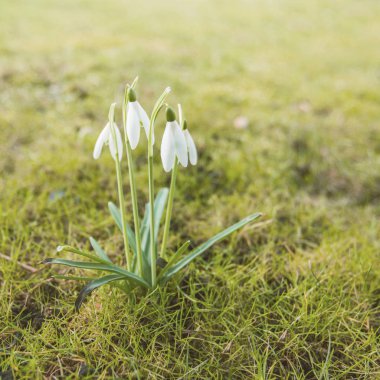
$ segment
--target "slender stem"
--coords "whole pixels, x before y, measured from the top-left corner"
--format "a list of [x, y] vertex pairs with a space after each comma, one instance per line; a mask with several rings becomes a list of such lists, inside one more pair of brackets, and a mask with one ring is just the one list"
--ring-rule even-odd
[[178, 161], [176, 158], [174, 165], [174, 167], [172, 171], [171, 181], [169, 193], [168, 202], [166, 212], [165, 224], [164, 228], [163, 237], [161, 248], [161, 252], [160, 256], [165, 259], [167, 259], [166, 250], [167, 243], [170, 227], [171, 218], [173, 205], [173, 202], [175, 190], [175, 186], [178, 167]]
[[126, 149], [128, 162], [129, 172], [129, 177], [131, 189], [131, 193], [133, 213], [134, 221], [136, 242], [137, 254], [137, 266], [139, 275], [142, 276], [143, 273], [142, 262], [141, 235], [140, 234], [140, 224], [138, 210], [136, 183], [134, 173], [134, 168], [132, 154], [130, 144], [126, 139]]
[[123, 126], [126, 151], [128, 163], [129, 179], [131, 190], [132, 205], [134, 221], [137, 255], [137, 266], [139, 275], [142, 276], [143, 273], [142, 262], [141, 237], [140, 232], [140, 226], [138, 210], [136, 183], [134, 173], [134, 167], [132, 153], [126, 130], [126, 109], [128, 102], [126, 91], [125, 94], [123, 111]]
[[[173, 202], [175, 190], [176, 179], [178, 167], [178, 159], [175, 159], [174, 167], [173, 167], [170, 186], [168, 203], [167, 205], [165, 223], [162, 243], [161, 248], [161, 257], [165, 259], [167, 258], [166, 251], [167, 242], [170, 228], [171, 216], [172, 214]], [[184, 121], [183, 117], [182, 106], [178, 103], [179, 119], [180, 125], [183, 130], [184, 127]]]
[[115, 164], [117, 177], [117, 183], [118, 189], [119, 203], [121, 215], [122, 229], [124, 245], [127, 267], [130, 272], [131, 268], [131, 258], [128, 239], [126, 228], [126, 214], [125, 209], [124, 196], [122, 184], [122, 179], [120, 159], [118, 145], [115, 127], [116, 129], [117, 127], [114, 121], [114, 112], [116, 103], [112, 103], [110, 107], [109, 114], [108, 116], [112, 134], [113, 142], [109, 142], [115, 144], [114, 149], [116, 153], [114, 160], [115, 160]]
[[152, 144], [154, 124], [158, 114], [162, 107], [166, 98], [170, 91], [169, 87], [164, 90], [154, 106], [150, 120], [148, 142], [148, 171], [149, 193], [150, 220], [150, 248], [151, 270], [151, 279], [152, 287], [155, 288], [157, 283], [156, 278], [156, 248], [155, 250], [156, 243], [154, 237], [154, 184], [153, 161], [153, 144]]
[[[154, 189], [153, 166], [153, 152], [152, 155], [148, 154], [148, 172], [149, 190], [150, 224], [150, 248], [151, 270], [151, 275], [152, 287], [156, 287], [156, 256], [154, 236]], [[149, 146], [151, 144], [149, 139]], [[148, 152], [150, 149], [148, 147]], [[152, 129], [152, 126], [149, 128]], [[151, 137], [150, 133], [149, 138]]]
[[118, 158], [118, 153], [115, 162], [117, 178], [118, 189], [119, 201], [121, 216], [122, 227], [125, 252], [127, 264], [127, 268], [130, 272], [131, 268], [131, 258], [128, 239], [126, 231], [126, 218], [124, 198], [123, 190], [122, 186], [122, 182], [121, 167], [120, 162]]

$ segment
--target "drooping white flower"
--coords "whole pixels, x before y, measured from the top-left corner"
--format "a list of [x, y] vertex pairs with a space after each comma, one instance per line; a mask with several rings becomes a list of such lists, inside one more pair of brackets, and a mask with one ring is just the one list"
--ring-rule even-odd
[[120, 162], [122, 157], [123, 147], [122, 138], [118, 127], [117, 127], [116, 123], [112, 122], [112, 125], [109, 121], [99, 135], [94, 148], [93, 155], [94, 159], [98, 159], [100, 156], [104, 145], [108, 145], [112, 156], [115, 161], [116, 159], [116, 151]]
[[[126, 128], [128, 139], [133, 150], [137, 147], [140, 137], [140, 128], [143, 127], [148, 139], [149, 133], [149, 128], [150, 122], [146, 112], [137, 100], [135, 92], [132, 88], [129, 88], [127, 93], [128, 99], [127, 111], [126, 120]], [[154, 142], [154, 134], [152, 134], [152, 145]]]
[[197, 154], [197, 150], [193, 139], [187, 127], [187, 123], [185, 119], [183, 125], [184, 130], [183, 131], [186, 141], [187, 149], [189, 157], [189, 160], [192, 165], [196, 165], [197, 163], [198, 156]]
[[187, 146], [185, 135], [181, 128], [176, 120], [176, 116], [173, 110], [168, 106], [166, 113], [167, 122], [162, 141], [161, 148], [161, 157], [164, 169], [167, 172], [171, 171], [174, 166], [176, 156], [183, 167], [187, 167], [188, 163], [188, 159]]

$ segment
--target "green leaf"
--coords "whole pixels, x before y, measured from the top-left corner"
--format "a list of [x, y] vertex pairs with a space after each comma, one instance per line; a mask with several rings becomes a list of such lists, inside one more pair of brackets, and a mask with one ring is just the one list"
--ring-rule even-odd
[[118, 207], [112, 202], [108, 202], [108, 207], [111, 214], [114, 220], [121, 232], [123, 231], [122, 227], [122, 223], [120, 211]]
[[78, 281], [88, 281], [96, 279], [98, 277], [91, 277], [79, 276], [75, 276], [57, 275], [52, 275], [51, 277], [55, 279], [75, 280]]
[[[121, 232], [123, 231], [122, 224], [122, 222], [120, 210], [113, 202], [108, 202], [108, 204], [109, 210], [114, 220]], [[129, 225], [130, 224], [126, 224], [126, 229], [128, 240], [128, 242], [134, 254], [136, 255], [137, 250], [136, 245], [136, 241], [135, 234]]]
[[154, 205], [154, 240], [156, 243], [159, 230], [159, 228], [163, 213], [164, 213], [165, 207], [167, 201], [169, 190], [168, 188], [161, 188], [158, 193], [155, 200]]
[[143, 267], [143, 278], [149, 283], [151, 283], [151, 270], [149, 250], [149, 239], [150, 229], [149, 224], [150, 210], [150, 206], [148, 202], [145, 207], [145, 211], [143, 220], [140, 228], [141, 244], [142, 253]]
[[165, 274], [168, 270], [187, 249], [190, 244], [190, 240], [189, 240], [185, 242], [170, 258], [164, 269], [162, 270], [158, 276], [157, 280], [159, 280], [164, 277]]
[[149, 248], [149, 240], [150, 228], [149, 224], [150, 212], [150, 207], [149, 203], [146, 203], [145, 207], [145, 211], [142, 223], [140, 228], [141, 232], [140, 231], [141, 237], [142, 251], [145, 255], [147, 248], [148, 246]]
[[108, 264], [109, 262], [99, 257], [89, 253], [83, 251], [73, 247], [67, 245], [65, 246], [58, 246], [57, 248], [57, 252], [69, 252], [74, 253], [79, 255], [90, 259], [96, 262], [98, 262]]
[[[156, 243], [159, 230], [160, 223], [164, 212], [169, 190], [168, 188], [161, 188], [158, 193], [155, 200], [154, 205], [154, 239]], [[149, 204], [146, 204], [146, 208], [141, 228], [142, 244], [142, 250], [144, 255], [150, 258], [149, 250], [150, 244], [150, 224], [149, 226], [150, 211]]]
[[[143, 276], [146, 281], [150, 283], [151, 281], [151, 269], [150, 246], [150, 226], [149, 222], [150, 218], [150, 206], [147, 202], [145, 209], [144, 217], [140, 228], [141, 232], [142, 258], [143, 256]], [[161, 188], [157, 194], [154, 204], [154, 230], [155, 242], [157, 239], [160, 224], [165, 207], [168, 195], [168, 188]]]
[[69, 260], [57, 258], [48, 258], [43, 261], [43, 263], [48, 264], [59, 264], [71, 267], [74, 267], [84, 269], [110, 272], [124, 276], [124, 278], [128, 279], [135, 283], [144, 287], [149, 288], [149, 284], [143, 279], [135, 274], [117, 266], [98, 263], [84, 262], [80, 262]]
[[91, 245], [98, 256], [100, 258], [107, 262], [112, 263], [112, 262], [106, 253], [100, 246], [98, 242], [92, 237], [89, 238]]
[[142, 224], [140, 228], [141, 232], [141, 251], [143, 267], [143, 271], [142, 276], [148, 283], [152, 283], [152, 275], [150, 267], [149, 241], [149, 232], [150, 234], [149, 225], [149, 221], [150, 213], [149, 202], [145, 206], [145, 211], [144, 218]]
[[92, 291], [101, 286], [109, 283], [115, 281], [124, 279], [125, 277], [121, 275], [117, 275], [113, 274], [114, 275], [108, 275], [94, 280], [85, 285], [80, 292], [75, 302], [75, 308], [78, 313], [80, 308], [86, 296], [92, 292]]
[[256, 213], [247, 217], [217, 234], [196, 248], [182, 259], [170, 268], [163, 277], [164, 282], [172, 276], [187, 265], [197, 257], [213, 245], [226, 237], [238, 229], [242, 227], [256, 219], [263, 214]]

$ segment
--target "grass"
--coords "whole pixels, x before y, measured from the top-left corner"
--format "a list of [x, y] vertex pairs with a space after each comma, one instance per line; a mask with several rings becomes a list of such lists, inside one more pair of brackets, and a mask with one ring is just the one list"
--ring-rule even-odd
[[[194, 379], [214, 378], [301, 379], [379, 379], [380, 257], [380, 148], [379, 119], [380, 4], [374, 0], [300, 1], [207, 1], [73, 1], [4, 1], [0, 7], [0, 171], [0, 253], [12, 259], [0, 259], [0, 379], [59, 378], [171, 378]], [[106, 120], [109, 103], [121, 100], [124, 84], [140, 74], [139, 92], [148, 110], [164, 87], [172, 85], [171, 104], [182, 103], [201, 156], [197, 167], [179, 172], [171, 245], [173, 249], [188, 237], [195, 245], [253, 211], [263, 211], [266, 217], [216, 246], [165, 287], [132, 303], [120, 292], [105, 287], [93, 294], [76, 315], [72, 307], [81, 284], [50, 279], [59, 269], [38, 266], [40, 261], [55, 254], [55, 246], [64, 243], [89, 248], [87, 236], [95, 236], [115, 258], [122, 260], [122, 240], [109, 215], [104, 197], [116, 203], [112, 158], [92, 161], [92, 146]], [[143, 146], [137, 150], [138, 189], [145, 191], [141, 211], [148, 196]], [[237, 129], [232, 125], [237, 116], [248, 117], [248, 129]], [[168, 185], [170, 177], [156, 176], [160, 186]], [[39, 269], [35, 274], [20, 266], [17, 262]]]

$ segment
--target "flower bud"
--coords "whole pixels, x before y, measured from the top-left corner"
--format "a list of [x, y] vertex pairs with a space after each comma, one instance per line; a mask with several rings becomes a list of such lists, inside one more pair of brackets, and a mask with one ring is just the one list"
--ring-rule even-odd
[[131, 102], [135, 102], [137, 98], [136, 95], [136, 94], [133, 88], [129, 88], [127, 92], [128, 101]]
[[183, 122], [183, 128], [181, 129], [186, 130], [187, 128], [187, 121], [186, 118]]
[[171, 107], [168, 107], [166, 111], [166, 118], [168, 122], [172, 122], [176, 120], [176, 115], [174, 111]]

